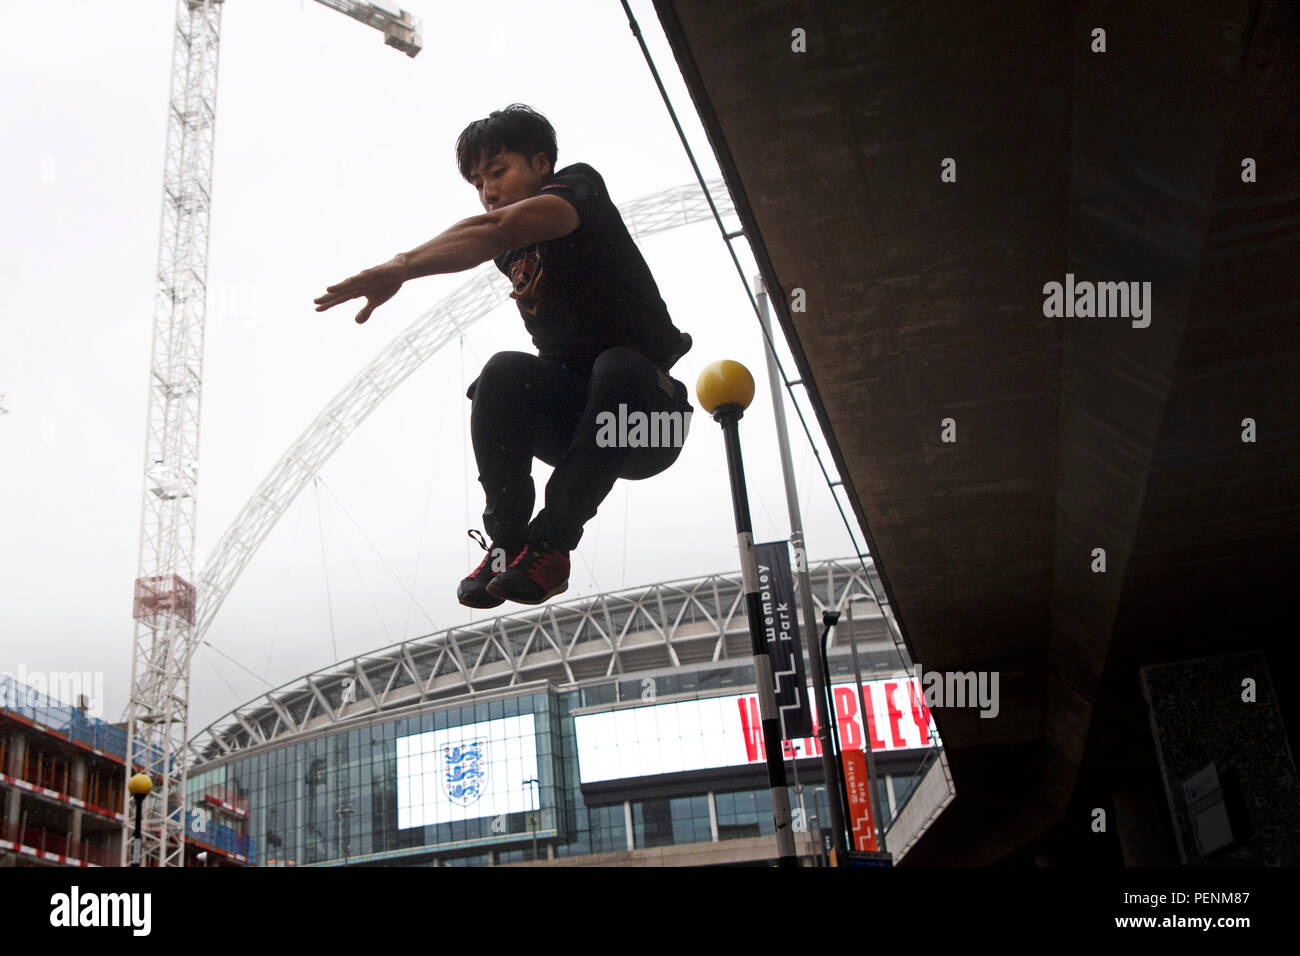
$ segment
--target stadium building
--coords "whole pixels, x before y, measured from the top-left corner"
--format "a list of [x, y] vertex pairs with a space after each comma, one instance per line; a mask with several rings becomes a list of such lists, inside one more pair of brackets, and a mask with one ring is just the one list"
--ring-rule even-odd
[[[760, 865], [777, 857], [742, 582], [738, 573], [671, 582], [555, 604], [395, 644], [311, 674], [240, 707], [192, 738], [187, 793], [187, 833], [202, 838], [214, 825], [237, 830], [251, 865]], [[873, 806], [896, 861], [953, 796], [933, 717], [919, 699], [910, 661], [887, 633], [861, 563], [833, 560], [809, 568], [818, 610], [853, 607], [862, 688], [857, 694], [844, 620], [833, 630], [828, 652], [840, 744], [845, 751], [863, 746], [860, 700], [865, 700], [875, 765]], [[816, 866], [830, 817], [817, 739], [790, 741], [786, 766], [800, 863]], [[822, 630], [800, 624], [804, 653], [811, 653]], [[217, 851], [211, 861], [234, 862]]]

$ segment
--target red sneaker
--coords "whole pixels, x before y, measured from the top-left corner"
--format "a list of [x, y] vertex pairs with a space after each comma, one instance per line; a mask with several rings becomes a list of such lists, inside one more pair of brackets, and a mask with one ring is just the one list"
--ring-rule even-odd
[[489, 593], [487, 587], [493, 579], [499, 576], [510, 563], [522, 555], [523, 550], [512, 551], [495, 543], [489, 549], [481, 533], [471, 530], [468, 534], [487, 552], [478, 567], [460, 582], [457, 591], [458, 600], [462, 605], [479, 609], [489, 609], [504, 604], [504, 598]]
[[567, 589], [570, 569], [569, 552], [529, 545], [508, 567], [505, 571], [493, 577], [486, 586], [487, 594], [525, 604], [533, 605], [540, 604]]

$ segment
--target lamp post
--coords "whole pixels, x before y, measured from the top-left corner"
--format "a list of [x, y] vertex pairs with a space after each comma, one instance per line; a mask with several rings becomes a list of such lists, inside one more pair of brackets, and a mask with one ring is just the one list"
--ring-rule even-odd
[[881, 852], [887, 851], [885, 829], [881, 815], [875, 806], [874, 789], [877, 777], [872, 740], [870, 713], [867, 708], [857, 651], [853, 623], [853, 599], [849, 598], [845, 606], [847, 620], [850, 650], [862, 721], [863, 741], [862, 748], [866, 761], [868, 785], [867, 796], [873, 823], [873, 837], [879, 829], [878, 846]]
[[[808, 546], [804, 537], [796, 484], [787, 434], [784, 401], [780, 388], [782, 378], [773, 348], [766, 347], [765, 352], [781, 466], [785, 486], [791, 531], [790, 542], [795, 550], [796, 560], [795, 573], [804, 624], [810, 639], [814, 628], [815, 612], [806, 558]], [[831, 729], [836, 719], [833, 706], [828, 710], [825, 699], [831, 682], [819, 655], [810, 647], [809, 661], [815, 696], [818, 727], [816, 735], [820, 745], [823, 776], [828, 783], [837, 781], [840, 774], [830, 740]], [[768, 295], [761, 276], [754, 277], [755, 294], [759, 305], [759, 317], [765, 333], [765, 345], [774, 341], [768, 313]], [[838, 804], [831, 803], [829, 824], [837, 846], [846, 844], [848, 830]], [[793, 767], [798, 780], [797, 762]]]
[[533, 861], [537, 862], [537, 816], [540, 812], [540, 782], [534, 777], [524, 781], [525, 784], [533, 784], [537, 786], [535, 804], [531, 820], [532, 825], [531, 827], [533, 839]]
[[744, 366], [734, 361], [723, 360], [707, 365], [697, 380], [696, 391], [701, 407], [722, 426], [726, 452], [741, 565], [768, 775], [780, 867], [798, 867], [798, 862], [793, 835], [782, 747], [782, 728], [776, 702], [772, 667], [763, 630], [762, 607], [737, 422], [754, 398], [755, 386], [752, 376]]
[[[818, 805], [817, 798], [818, 791], [824, 792], [828, 792], [828, 806], [832, 811], [835, 809], [834, 804], [830, 803], [828, 789], [826, 786], [818, 786], [813, 789], [813, 798], [814, 808], [816, 809]], [[821, 843], [820, 827], [817, 833], [818, 859], [821, 860], [823, 865], [826, 865], [825, 850]], [[818, 814], [813, 814], [812, 819], [818, 819]], [[832, 820], [835, 818], [832, 813]]]
[[138, 773], [131, 777], [128, 783], [128, 791], [135, 801], [135, 822], [131, 866], [136, 867], [141, 866], [142, 818], [142, 807], [144, 799], [152, 792], [152, 781], [146, 774]]
[[[823, 629], [819, 646], [823, 669], [827, 679], [826, 686], [827, 704], [831, 713], [835, 715], [834, 689], [829, 664], [827, 645], [832, 628], [836, 626], [840, 615], [840, 611], [823, 610]], [[843, 773], [836, 773], [836, 794], [841, 803], [841, 819], [848, 821], [851, 814], [846, 782]], [[835, 748], [837, 769], [843, 759], [837, 720], [831, 723], [831, 739]], [[835, 835], [836, 845], [839, 850], [838, 856], [842, 857], [844, 850], [854, 848], [847, 828], [842, 840], [840, 834]], [[869, 725], [864, 715], [864, 733], [869, 734]]]

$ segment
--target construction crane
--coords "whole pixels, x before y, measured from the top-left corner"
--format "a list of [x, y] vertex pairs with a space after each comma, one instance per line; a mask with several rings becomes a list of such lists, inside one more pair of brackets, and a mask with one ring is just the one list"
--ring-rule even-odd
[[[125, 773], [145, 772], [154, 780], [153, 796], [145, 800], [139, 865], [183, 867], [190, 663], [195, 647], [196, 596], [194, 558], [198, 477], [199, 423], [220, 22], [224, 0], [178, 0], [171, 72], [147, 420], [141, 534], [133, 603], [134, 639], [127, 721], [128, 752]], [[413, 57], [422, 49], [420, 20], [387, 2], [316, 1], [383, 32], [385, 43]], [[126, 866], [132, 834], [128, 823], [123, 829], [121, 863]], [[133, 821], [132, 799], [124, 786], [123, 820]]]

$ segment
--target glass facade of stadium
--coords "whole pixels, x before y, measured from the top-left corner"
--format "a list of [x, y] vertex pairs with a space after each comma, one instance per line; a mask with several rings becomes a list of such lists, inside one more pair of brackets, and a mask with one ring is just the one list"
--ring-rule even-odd
[[[334, 670], [332, 688], [321, 675], [307, 682], [320, 710], [345, 691], [341, 704], [313, 727], [304, 719], [287, 733], [248, 735], [227, 754], [208, 753], [190, 772], [186, 788], [190, 839], [215, 823], [233, 823], [248, 835], [248, 862], [254, 865], [502, 865], [536, 860], [545, 864], [749, 865], [775, 858], [774, 826], [750, 659], [713, 660], [627, 672], [635, 651], [623, 627], [624, 673], [570, 682], [518, 681], [527, 651], [513, 663], [514, 683], [431, 699], [390, 709], [381, 706], [377, 672]], [[916, 700], [897, 650], [878, 621], [873, 640], [869, 621], [859, 625], [858, 650], [876, 766], [872, 802], [885, 831], [940, 752], [930, 713], [908, 704]], [[811, 866], [820, 853], [819, 831], [831, 822], [816, 739], [792, 741], [785, 764], [801, 862]], [[848, 650], [841, 644], [830, 655], [840, 741], [845, 750], [861, 748], [863, 729]], [[715, 620], [715, 653], [729, 643], [748, 644], [744, 612]], [[672, 636], [684, 652], [692, 630], [679, 613]], [[421, 674], [413, 655], [404, 654], [408, 673]], [[366, 710], [368, 691], [371, 713], [347, 719], [347, 709]], [[524, 621], [535, 627], [545, 611]], [[632, 601], [644, 607], [644, 591]]]

